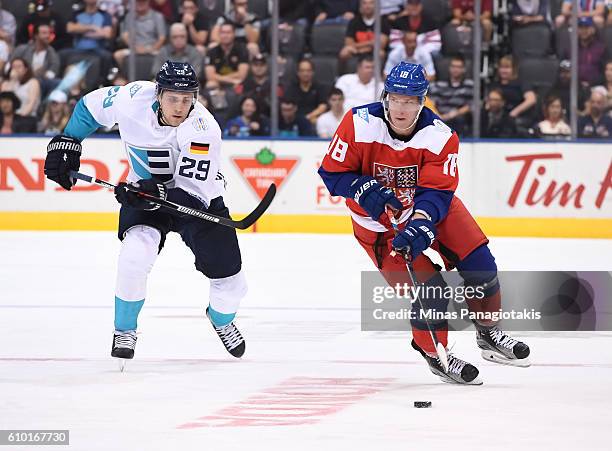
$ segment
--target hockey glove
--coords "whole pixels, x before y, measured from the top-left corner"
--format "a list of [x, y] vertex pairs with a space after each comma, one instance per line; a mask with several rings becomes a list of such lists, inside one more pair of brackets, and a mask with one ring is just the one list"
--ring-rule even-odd
[[[146, 198], [133, 191], [127, 189], [127, 183], [121, 182], [116, 187], [114, 191], [116, 199], [121, 205], [131, 207], [137, 209], [152, 211], [158, 209], [160, 206], [146, 200]], [[136, 188], [141, 192], [166, 200], [166, 189], [163, 184], [152, 179], [142, 179], [137, 182], [130, 185]]]
[[392, 243], [392, 248], [406, 257], [410, 257], [413, 261], [417, 257], [433, 243], [437, 233], [434, 223], [427, 219], [414, 219], [408, 223], [405, 229], [397, 234]]
[[76, 139], [66, 135], [58, 134], [49, 143], [47, 147], [47, 155], [45, 160], [44, 171], [45, 175], [51, 180], [57, 183], [67, 190], [70, 190], [74, 183], [70, 176], [70, 170], [78, 171], [80, 166], [80, 158], [82, 151], [81, 143]]
[[404, 207], [392, 190], [379, 184], [372, 176], [361, 176], [352, 183], [349, 188], [349, 194], [370, 216], [374, 220], [379, 221], [381, 217], [385, 212], [386, 205], [390, 205], [395, 210], [400, 210]]

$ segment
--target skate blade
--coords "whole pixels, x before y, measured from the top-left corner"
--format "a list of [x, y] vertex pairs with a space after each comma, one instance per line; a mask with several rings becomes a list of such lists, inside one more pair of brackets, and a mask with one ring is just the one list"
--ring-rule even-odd
[[444, 382], [453, 385], [477, 385], [475, 386], [483, 385], [483, 382], [478, 375], [476, 378], [469, 382], [460, 382], [456, 381], [453, 379], [441, 376], [440, 375], [440, 379]]
[[492, 351], [486, 350], [482, 350], [481, 355], [483, 359], [496, 363], [510, 366], [523, 367], [529, 367], [530, 363], [529, 358], [519, 359], [510, 359], [498, 353]]
[[441, 381], [453, 385], [481, 385], [484, 383], [483, 382], [478, 375], [476, 378], [469, 382], [460, 382], [453, 379], [438, 371], [434, 370], [430, 368], [431, 372], [435, 375], [439, 377]]
[[122, 374], [124, 372], [126, 367], [127, 359], [119, 358], [118, 359], [118, 364], [119, 370]]

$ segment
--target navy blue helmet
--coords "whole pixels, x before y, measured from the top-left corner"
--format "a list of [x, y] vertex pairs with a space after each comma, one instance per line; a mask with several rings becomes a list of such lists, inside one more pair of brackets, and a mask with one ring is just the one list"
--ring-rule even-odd
[[157, 92], [159, 95], [162, 90], [170, 90], [175, 91], [197, 93], [199, 88], [199, 84], [196, 72], [190, 64], [185, 62], [174, 62], [167, 60], [162, 66], [156, 76]]

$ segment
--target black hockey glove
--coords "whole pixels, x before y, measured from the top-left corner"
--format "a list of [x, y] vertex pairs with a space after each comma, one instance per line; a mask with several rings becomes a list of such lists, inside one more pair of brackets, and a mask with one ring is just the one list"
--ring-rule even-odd
[[[127, 189], [127, 183], [121, 182], [116, 187], [114, 191], [117, 201], [122, 205], [131, 207], [137, 209], [152, 211], [158, 209], [159, 205], [147, 201], [146, 198], [133, 191]], [[137, 182], [130, 185], [140, 190], [139, 191], [166, 200], [166, 187], [160, 182], [153, 179], [142, 179]]]
[[70, 170], [78, 171], [80, 167], [80, 158], [82, 151], [81, 143], [77, 139], [64, 135], [60, 134], [53, 137], [47, 147], [47, 155], [45, 160], [44, 171], [45, 175], [51, 180], [57, 183], [69, 191], [76, 181], [70, 178]]

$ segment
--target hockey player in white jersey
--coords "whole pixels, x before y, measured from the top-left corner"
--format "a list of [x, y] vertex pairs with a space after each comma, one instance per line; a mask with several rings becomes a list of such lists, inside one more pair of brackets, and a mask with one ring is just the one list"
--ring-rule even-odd
[[[203, 209], [218, 216], [230, 217], [223, 200], [225, 182], [220, 172], [221, 130], [211, 113], [197, 101], [198, 81], [191, 64], [166, 61], [158, 72], [156, 82], [136, 81], [122, 87], [101, 88], [86, 95], [77, 104], [63, 134], [55, 136], [49, 144], [44, 170], [47, 177], [69, 191], [75, 182], [70, 176], [70, 170], [78, 171], [80, 165], [81, 141], [102, 126], [110, 127], [117, 124], [130, 167], [127, 181], [146, 193], [197, 209]], [[206, 314], [227, 350], [235, 357], [241, 357], [245, 350], [245, 342], [233, 321], [240, 302], [247, 290], [245, 278], [241, 270], [241, 257], [235, 230], [189, 216], [182, 216], [167, 212], [126, 188], [126, 183], [119, 183], [114, 193], [121, 206], [118, 235], [122, 243], [118, 264], [115, 298], [115, 321], [111, 356], [124, 359], [133, 359], [136, 341], [137, 319], [145, 299], [147, 278], [169, 231], [177, 232], [195, 255], [195, 268], [210, 279], [210, 298]]]

